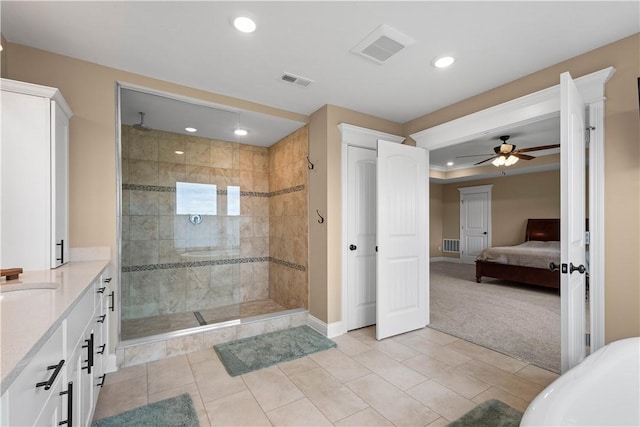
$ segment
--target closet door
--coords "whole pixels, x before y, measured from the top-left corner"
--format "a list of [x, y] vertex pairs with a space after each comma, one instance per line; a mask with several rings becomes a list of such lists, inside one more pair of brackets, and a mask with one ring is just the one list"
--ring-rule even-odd
[[429, 285], [428, 244], [429, 240], [428, 217], [428, 153], [425, 149], [378, 140], [377, 188], [377, 231], [378, 247], [377, 270], [377, 317], [376, 338], [381, 339], [427, 326], [429, 319]]
[[347, 263], [348, 303], [347, 329], [351, 330], [371, 325], [376, 323], [376, 169], [376, 151], [353, 146], [348, 146], [347, 151], [348, 170], [347, 175], [347, 197], [348, 208], [347, 224], [348, 242]]

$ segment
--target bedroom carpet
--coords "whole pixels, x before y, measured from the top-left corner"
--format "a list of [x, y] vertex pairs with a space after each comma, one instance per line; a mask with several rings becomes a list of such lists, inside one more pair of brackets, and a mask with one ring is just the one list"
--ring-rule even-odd
[[431, 287], [430, 292], [431, 322], [429, 327], [458, 337], [474, 343], [523, 360], [548, 370], [560, 373], [560, 297], [555, 290], [546, 289], [486, 278], [479, 284], [475, 282], [475, 265], [444, 262], [431, 262]]

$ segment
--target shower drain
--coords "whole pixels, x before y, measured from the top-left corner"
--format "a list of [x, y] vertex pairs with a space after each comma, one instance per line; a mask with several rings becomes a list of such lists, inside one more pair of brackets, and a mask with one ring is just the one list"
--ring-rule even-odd
[[201, 313], [196, 311], [195, 313], [194, 311], [194, 316], [195, 316], [198, 322], [201, 326], [206, 325], [207, 323], [201, 314]]

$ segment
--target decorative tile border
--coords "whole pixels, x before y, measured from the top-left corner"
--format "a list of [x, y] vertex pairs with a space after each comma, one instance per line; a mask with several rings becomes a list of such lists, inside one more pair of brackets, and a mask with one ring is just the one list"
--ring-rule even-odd
[[171, 263], [153, 264], [133, 266], [122, 266], [122, 273], [132, 272], [149, 271], [171, 269], [195, 267], [202, 267], [219, 265], [237, 264], [259, 262], [273, 262], [280, 265], [300, 271], [307, 271], [305, 266], [270, 257], [253, 257], [251, 258], [236, 258], [212, 260], [185, 262]]
[[[251, 197], [271, 197], [305, 190], [305, 185], [299, 185], [297, 186], [291, 187], [272, 192], [264, 192], [242, 191], [240, 192], [240, 196]], [[176, 193], [176, 187], [167, 186], [140, 185], [136, 184], [123, 184], [122, 186], [123, 190], [130, 190], [152, 192], [163, 192]], [[217, 190], [217, 195], [227, 195], [227, 189]]]
[[292, 263], [287, 261], [281, 260], [275, 258], [269, 257], [269, 261], [274, 263], [277, 264], [290, 268], [300, 271], [306, 271], [306, 270], [305, 266]]

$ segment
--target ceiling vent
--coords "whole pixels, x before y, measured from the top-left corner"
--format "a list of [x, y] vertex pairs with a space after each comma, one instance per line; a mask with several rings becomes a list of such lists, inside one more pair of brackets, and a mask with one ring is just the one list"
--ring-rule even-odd
[[369, 59], [379, 64], [383, 64], [390, 58], [405, 48], [415, 43], [414, 39], [387, 25], [383, 24], [377, 28], [372, 32], [363, 40], [351, 50], [352, 53], [360, 55]]
[[281, 81], [302, 87], [307, 87], [313, 83], [314, 83], [314, 81], [307, 78], [303, 77], [290, 73], [285, 72], [281, 77]]

